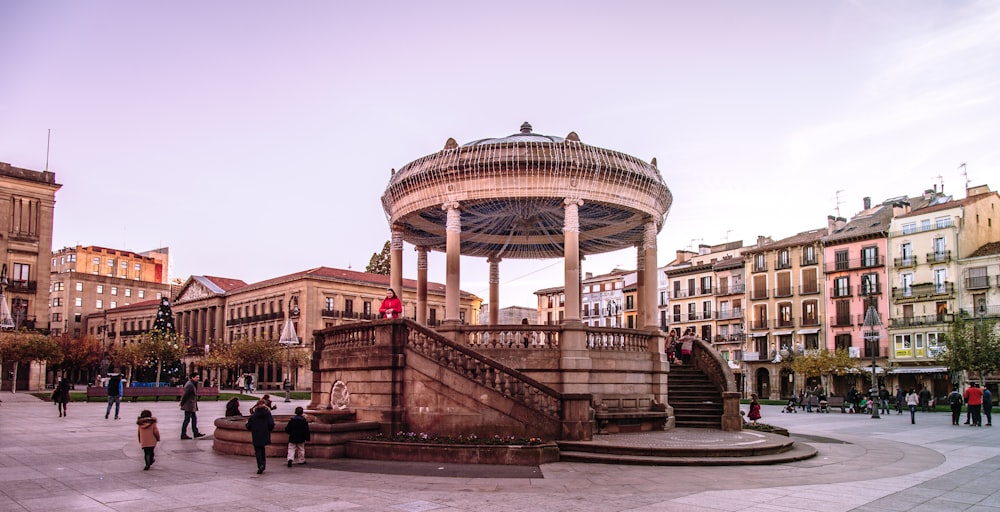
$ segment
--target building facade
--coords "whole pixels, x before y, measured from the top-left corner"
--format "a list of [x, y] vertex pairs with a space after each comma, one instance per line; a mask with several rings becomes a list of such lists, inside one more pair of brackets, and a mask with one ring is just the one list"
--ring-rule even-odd
[[624, 327], [625, 285], [625, 276], [636, 272], [633, 271], [616, 269], [608, 273], [596, 276], [588, 272], [582, 282], [581, 320], [587, 325], [593, 327]]

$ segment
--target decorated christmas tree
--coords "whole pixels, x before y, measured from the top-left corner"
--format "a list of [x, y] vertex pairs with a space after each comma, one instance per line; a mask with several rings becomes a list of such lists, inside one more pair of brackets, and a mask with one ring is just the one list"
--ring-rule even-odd
[[168, 298], [164, 297], [161, 300], [153, 326], [152, 330], [167, 333], [175, 333], [174, 319], [172, 313], [170, 303]]

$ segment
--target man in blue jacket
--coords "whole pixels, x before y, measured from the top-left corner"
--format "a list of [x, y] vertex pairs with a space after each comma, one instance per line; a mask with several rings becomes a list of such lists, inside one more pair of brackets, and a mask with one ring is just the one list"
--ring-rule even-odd
[[121, 374], [111, 373], [109, 376], [107, 387], [107, 407], [105, 417], [105, 419], [108, 419], [111, 411], [112, 403], [114, 406], [114, 419], [118, 420], [121, 398], [123, 391], [123, 382]]

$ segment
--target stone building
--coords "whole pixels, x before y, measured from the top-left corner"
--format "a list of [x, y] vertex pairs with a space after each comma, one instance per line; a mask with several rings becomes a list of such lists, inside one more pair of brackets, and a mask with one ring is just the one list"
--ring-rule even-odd
[[94, 246], [77, 246], [67, 247], [54, 252], [51, 259], [51, 288], [48, 296], [51, 331], [53, 335], [68, 333], [77, 337], [85, 332], [83, 318], [89, 315], [124, 306], [168, 296], [170, 287], [167, 281], [167, 249], [159, 249], [151, 255], [124, 250]]
[[582, 290], [582, 307], [581, 318], [584, 324], [594, 327], [623, 327], [624, 304], [625, 294], [624, 289], [626, 276], [636, 272], [619, 269], [615, 269], [608, 273], [596, 276], [591, 273], [587, 273], [581, 282]]
[[[48, 292], [50, 285], [49, 264], [51, 255], [55, 194], [62, 186], [55, 181], [55, 172], [37, 171], [16, 167], [0, 161], [0, 195], [7, 204], [7, 208], [0, 208], [0, 226], [5, 227], [4, 236], [0, 236], [0, 246], [7, 279], [3, 295], [10, 316], [2, 319], [3, 328], [32, 328], [45, 331], [49, 329], [48, 310]], [[44, 385], [45, 365], [36, 363], [29, 366], [19, 365], [13, 381], [18, 389], [41, 389]], [[14, 368], [10, 361], [4, 361], [2, 389], [11, 389], [12, 381], [9, 372]]]

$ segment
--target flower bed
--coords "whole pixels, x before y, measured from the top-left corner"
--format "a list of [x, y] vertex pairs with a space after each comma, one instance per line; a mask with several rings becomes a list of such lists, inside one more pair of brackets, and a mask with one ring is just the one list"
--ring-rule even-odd
[[743, 427], [744, 430], [751, 430], [789, 436], [789, 431], [783, 427], [779, 427], [762, 423], [746, 423]]
[[416, 462], [439, 462], [472, 464], [537, 465], [559, 460], [559, 451], [555, 443], [547, 443], [537, 438], [519, 438], [495, 436], [482, 438], [475, 436], [440, 436], [418, 433], [399, 433], [391, 437], [377, 436], [368, 440], [357, 440], [347, 443], [347, 456], [351, 458]]

